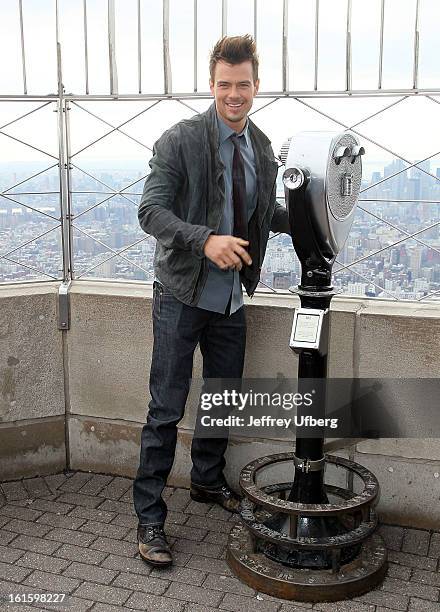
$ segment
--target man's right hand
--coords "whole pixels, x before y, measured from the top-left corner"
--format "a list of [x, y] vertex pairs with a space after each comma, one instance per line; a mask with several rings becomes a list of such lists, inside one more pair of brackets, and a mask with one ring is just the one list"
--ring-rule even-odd
[[211, 234], [206, 241], [203, 249], [205, 255], [219, 267], [224, 270], [231, 269], [241, 270], [243, 263], [247, 265], [251, 265], [252, 261], [245, 247], [249, 246], [249, 242], [240, 238], [228, 235], [217, 235]]

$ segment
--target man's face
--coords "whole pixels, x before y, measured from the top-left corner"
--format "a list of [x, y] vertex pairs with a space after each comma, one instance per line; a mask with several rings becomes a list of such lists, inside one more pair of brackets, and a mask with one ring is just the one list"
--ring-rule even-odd
[[217, 113], [226, 124], [237, 132], [240, 132], [246, 124], [247, 115], [252, 106], [254, 96], [258, 93], [259, 81], [254, 82], [253, 78], [252, 61], [247, 61], [234, 65], [219, 60], [215, 68], [214, 81], [210, 80], [210, 89], [215, 98]]

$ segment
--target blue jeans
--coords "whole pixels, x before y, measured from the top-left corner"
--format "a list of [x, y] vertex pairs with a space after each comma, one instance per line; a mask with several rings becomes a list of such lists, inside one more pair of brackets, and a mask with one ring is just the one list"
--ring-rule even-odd
[[[147, 420], [141, 435], [140, 463], [133, 487], [134, 504], [140, 525], [164, 524], [167, 508], [161, 496], [174, 460], [177, 436], [177, 425], [183, 416], [192, 374], [194, 350], [199, 342], [203, 359], [203, 378], [228, 378], [235, 379], [242, 378], [246, 338], [246, 324], [243, 306], [231, 315], [220, 314], [183, 304], [161, 285], [155, 281], [153, 292], [153, 330], [154, 340], [150, 378], [150, 390], [151, 398]], [[224, 455], [229, 438], [214, 438], [207, 439], [194, 437], [191, 449], [192, 467], [191, 482], [202, 486], [216, 488], [225, 484], [223, 469], [225, 464]]]

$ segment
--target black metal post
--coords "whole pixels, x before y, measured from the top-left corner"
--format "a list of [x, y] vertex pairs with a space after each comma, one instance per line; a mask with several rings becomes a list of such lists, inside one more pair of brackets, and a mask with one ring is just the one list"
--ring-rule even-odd
[[[331, 273], [335, 255], [329, 256], [318, 242], [308, 211], [307, 203], [304, 196], [308, 183], [307, 179], [300, 189], [289, 192], [288, 205], [292, 239], [302, 266], [301, 284], [298, 289], [302, 308], [326, 311], [329, 307], [334, 293], [331, 283]], [[310, 504], [328, 504], [329, 500], [324, 485], [325, 460], [323, 451], [324, 431], [321, 436], [314, 438], [297, 435], [295, 446], [295, 470], [292, 488], [288, 497], [288, 501]], [[298, 372], [298, 392], [303, 394], [313, 393], [313, 407], [299, 406], [297, 410], [297, 419], [312, 413], [315, 418], [325, 418], [327, 365], [329, 326], [329, 320], [327, 315], [322, 321], [321, 336], [322, 340], [319, 349], [300, 349]], [[290, 522], [281, 512], [272, 516], [265, 524], [282, 532], [289, 533], [290, 537], [315, 538], [325, 538], [345, 534], [348, 530], [338, 518], [330, 516], [322, 517], [298, 516], [293, 534]], [[319, 569], [332, 567], [332, 553], [325, 550], [300, 550], [286, 549], [280, 546], [263, 545], [261, 549], [265, 555], [286, 565], [306, 568]], [[346, 562], [354, 557], [359, 552], [359, 546], [351, 546], [341, 551], [341, 562]]]
[[[299, 354], [298, 375], [298, 390], [304, 400], [297, 408], [295, 450], [257, 458], [244, 466], [240, 475], [240, 486], [245, 496], [242, 502], [241, 522], [231, 531], [226, 560], [237, 576], [255, 589], [270, 595], [298, 601], [335, 601], [359, 595], [376, 586], [384, 579], [387, 566], [387, 554], [382, 537], [375, 532], [378, 519], [374, 507], [379, 495], [379, 484], [376, 477], [365, 467], [341, 457], [324, 454], [325, 422], [315, 421], [326, 417], [327, 365], [330, 303], [334, 293], [331, 283], [332, 266], [349, 233], [360, 188], [362, 171], [360, 157], [365, 152], [356, 137], [348, 133], [301, 132], [282, 146], [281, 156], [285, 169], [283, 176], [293, 245], [302, 267], [301, 283], [297, 289], [302, 306], [295, 311], [290, 342], [291, 348]], [[258, 474], [267, 467], [286, 462], [293, 464], [294, 474], [291, 480], [260, 486], [256, 482]], [[361, 477], [363, 488], [358, 494], [348, 483], [346, 489], [324, 480], [325, 467], [331, 465]]]

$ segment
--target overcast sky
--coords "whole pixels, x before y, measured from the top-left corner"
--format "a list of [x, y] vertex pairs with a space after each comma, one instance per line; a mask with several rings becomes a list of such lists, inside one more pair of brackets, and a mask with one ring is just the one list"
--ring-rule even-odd
[[[361, 132], [411, 160], [434, 154], [439, 146], [439, 105], [424, 98], [410, 98], [359, 127]], [[28, 94], [56, 93], [55, 0], [23, 0]], [[386, 0], [383, 69], [383, 88], [408, 88], [412, 86], [415, 0]], [[318, 89], [342, 90], [345, 86], [345, 35], [347, 0], [320, 0]], [[377, 89], [380, 18], [380, 0], [352, 0], [353, 89]], [[314, 89], [314, 0], [289, 0], [289, 85], [294, 91]], [[260, 58], [261, 91], [280, 91], [282, 71], [282, 0], [259, 0], [257, 40]], [[170, 38], [173, 92], [188, 93], [194, 89], [193, 58], [193, 0], [170, 0]], [[60, 28], [63, 62], [63, 80], [67, 92], [85, 94], [83, 23], [83, 0], [59, 0]], [[338, 125], [293, 100], [280, 100], [254, 116], [255, 120], [270, 137], [277, 151], [285, 137], [305, 129], [339, 129]], [[0, 5], [0, 94], [23, 94], [18, 0], [1, 0]], [[142, 0], [142, 73], [143, 93], [160, 94], [163, 90], [162, 36], [162, 0]], [[116, 53], [120, 93], [137, 93], [137, 0], [116, 0]], [[87, 0], [90, 93], [109, 94], [107, 24], [107, 0]], [[438, 31], [440, 16], [440, 0], [420, 0], [420, 49], [419, 88], [440, 88], [440, 39]], [[198, 91], [208, 91], [208, 52], [221, 34], [221, 0], [198, 0]], [[194, 113], [175, 102], [164, 102], [123, 129], [150, 146], [167, 126]], [[57, 156], [56, 114], [49, 106], [5, 131]], [[358, 99], [307, 99], [308, 103], [349, 125], [400, 99], [383, 97]], [[124, 157], [141, 161], [148, 157], [148, 151], [120, 135], [114, 135], [78, 156], [78, 160]], [[75, 106], [72, 110], [73, 152], [109, 129]], [[228, 35], [253, 33], [253, 0], [229, 0], [227, 23]], [[121, 122], [145, 108], [145, 102], [119, 103], [86, 103], [88, 108], [111, 122]], [[47, 158], [0, 135], [0, 161], [29, 160]], [[8, 103], [0, 101], [0, 125], [35, 107], [35, 103]], [[368, 143], [366, 163], [387, 161], [391, 156]], [[209, 101], [191, 102], [196, 110], [204, 110]], [[256, 100], [255, 109], [268, 101]]]

